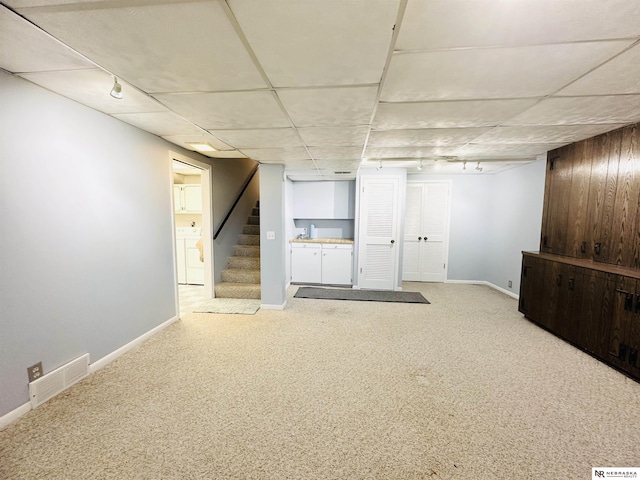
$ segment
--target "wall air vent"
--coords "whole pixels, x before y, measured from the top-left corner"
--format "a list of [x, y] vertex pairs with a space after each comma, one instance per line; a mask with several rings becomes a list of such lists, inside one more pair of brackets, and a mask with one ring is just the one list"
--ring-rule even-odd
[[335, 171], [334, 174], [337, 175], [348, 175], [353, 173], [350, 171]]
[[35, 408], [87, 376], [89, 372], [89, 354], [85, 354], [37, 379], [29, 384], [29, 389], [32, 407]]

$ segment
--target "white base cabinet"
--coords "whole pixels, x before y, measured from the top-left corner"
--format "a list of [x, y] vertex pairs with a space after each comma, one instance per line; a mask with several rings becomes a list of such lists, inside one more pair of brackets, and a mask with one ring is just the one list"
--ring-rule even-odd
[[352, 285], [353, 246], [349, 244], [291, 243], [291, 282], [296, 283], [306, 283], [336, 285]]

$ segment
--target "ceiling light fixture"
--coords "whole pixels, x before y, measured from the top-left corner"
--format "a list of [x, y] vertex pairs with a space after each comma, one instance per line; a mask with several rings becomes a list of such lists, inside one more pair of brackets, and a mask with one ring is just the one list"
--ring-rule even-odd
[[212, 152], [217, 151], [212, 145], [206, 142], [184, 142], [188, 145], [200, 152]]
[[110, 92], [110, 95], [114, 98], [118, 99], [122, 99], [123, 97], [121, 84], [119, 84], [117, 78], [113, 75], [114, 82], [113, 86]]

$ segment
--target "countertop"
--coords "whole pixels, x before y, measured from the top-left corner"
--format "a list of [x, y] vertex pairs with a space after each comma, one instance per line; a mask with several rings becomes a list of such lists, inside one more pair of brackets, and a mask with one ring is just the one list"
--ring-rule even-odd
[[290, 243], [323, 243], [346, 244], [354, 244], [354, 239], [334, 238], [317, 238], [313, 239], [307, 238], [295, 238], [290, 240]]

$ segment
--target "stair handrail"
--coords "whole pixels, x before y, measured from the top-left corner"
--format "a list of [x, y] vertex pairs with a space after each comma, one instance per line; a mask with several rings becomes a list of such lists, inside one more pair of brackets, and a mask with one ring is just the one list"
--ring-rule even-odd
[[252, 170], [246, 180], [240, 192], [236, 198], [234, 202], [228, 211], [225, 217], [215, 232], [213, 237], [214, 241], [218, 237], [229, 218], [242, 197], [259, 168], [260, 164], [256, 164], [256, 165]]

